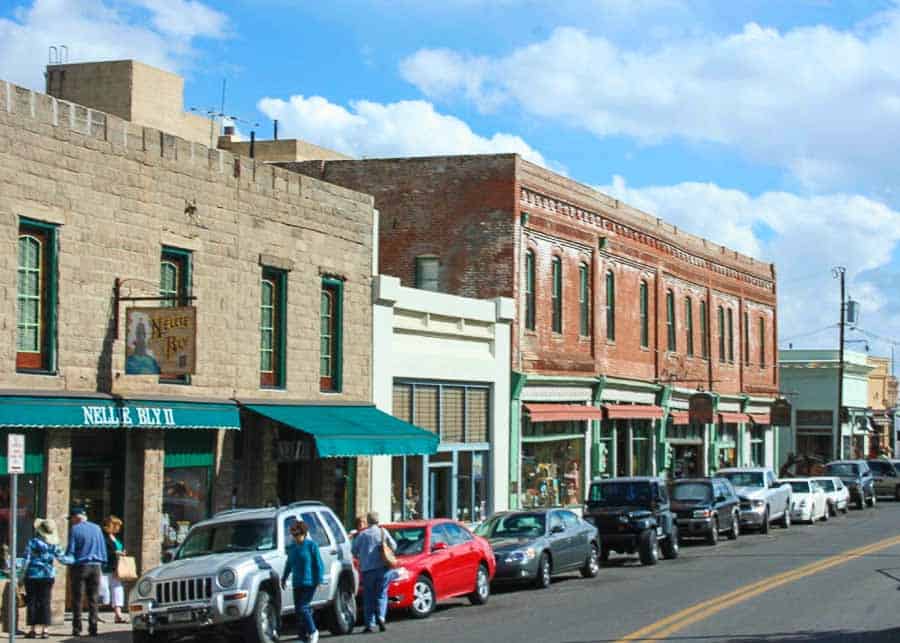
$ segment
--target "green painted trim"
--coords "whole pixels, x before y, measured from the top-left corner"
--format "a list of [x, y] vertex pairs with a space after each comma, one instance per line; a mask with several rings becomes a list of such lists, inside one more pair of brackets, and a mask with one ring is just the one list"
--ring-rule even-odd
[[581, 377], [551, 376], [528, 374], [527, 376], [529, 384], [532, 383], [539, 383], [548, 382], [564, 384], [569, 383], [573, 385], [582, 385], [587, 384], [591, 385], [596, 384], [599, 378], [595, 377]]
[[47, 326], [42, 349], [45, 353], [46, 364], [42, 369], [25, 369], [25, 372], [34, 372], [52, 374], [57, 373], [58, 369], [57, 359], [58, 355], [57, 337], [59, 304], [58, 297], [59, 270], [58, 263], [59, 225], [19, 216], [19, 229], [23, 226], [36, 229], [46, 234], [47, 238], [47, 287], [46, 295], [48, 312], [46, 322]]
[[277, 321], [279, 330], [276, 349], [277, 360], [275, 368], [276, 377], [273, 385], [261, 388], [276, 389], [286, 389], [287, 355], [287, 280], [288, 274], [286, 270], [279, 269], [264, 265], [261, 275], [263, 279], [270, 279], [276, 282], [278, 297], [278, 317]]
[[334, 309], [335, 325], [334, 354], [332, 357], [333, 362], [332, 391], [338, 393], [342, 392], [343, 356], [343, 300], [344, 280], [326, 276], [322, 278], [322, 285], [333, 288], [335, 292], [335, 311]]
[[509, 452], [509, 479], [508, 504], [511, 509], [518, 509], [520, 496], [519, 479], [521, 448], [521, 394], [530, 377], [525, 374], [511, 370], [510, 401]]
[[641, 380], [632, 380], [610, 377], [606, 377], [606, 383], [611, 387], [616, 386], [658, 392], [662, 387], [662, 385]]
[[187, 429], [167, 430], [164, 435], [165, 445], [164, 468], [201, 467], [210, 467], [214, 466], [215, 432]]
[[[591, 440], [590, 478], [592, 479], [602, 474], [601, 465], [601, 460], [607, 460], [606, 464], [608, 467], [608, 460], [604, 443], [601, 442], [601, 436], [602, 420], [591, 420]], [[606, 376], [600, 376], [594, 387], [592, 394], [592, 406], [600, 408], [603, 393], [606, 383]]]
[[1, 428], [0, 433], [0, 475], [7, 475], [7, 438], [10, 433], [25, 434], [25, 474], [42, 474], [44, 470], [44, 432], [37, 429], [15, 429]]
[[521, 440], [523, 444], [528, 443], [540, 443], [567, 440], [584, 440], [584, 434], [553, 434], [555, 435], [543, 436], [537, 436], [525, 437], [523, 436]]

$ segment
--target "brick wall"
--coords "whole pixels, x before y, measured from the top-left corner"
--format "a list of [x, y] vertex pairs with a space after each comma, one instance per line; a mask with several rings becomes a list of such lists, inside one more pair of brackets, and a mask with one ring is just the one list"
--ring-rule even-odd
[[[515, 296], [518, 320], [514, 328], [512, 368], [529, 373], [575, 376], [604, 375], [671, 382], [695, 389], [698, 385], [727, 393], [773, 394], [777, 389], [774, 266], [740, 254], [693, 235], [565, 177], [510, 155], [327, 161], [285, 164], [290, 169], [373, 194], [380, 217], [380, 272], [400, 277], [405, 285], [415, 284], [415, 258], [424, 254], [441, 257], [440, 290], [473, 297]], [[536, 328], [532, 331], [524, 328], [523, 278], [525, 254], [530, 249], [536, 256]], [[719, 363], [715, 310], [720, 303], [733, 309], [734, 363]], [[552, 332], [551, 261], [558, 256], [563, 268], [563, 332]], [[579, 265], [590, 267], [590, 333], [584, 337], [580, 332]], [[605, 275], [610, 270], [615, 276], [615, 339], [607, 340]], [[666, 292], [671, 289], [675, 298], [677, 343], [674, 353], [667, 350]], [[648, 286], [649, 346], [641, 348], [639, 291], [642, 280]], [[707, 300], [712, 361], [702, 359], [700, 299]], [[694, 356], [687, 356], [685, 299], [693, 300]], [[750, 361], [743, 364], [743, 311], [751, 317]], [[760, 367], [758, 321], [765, 318], [765, 365]]]

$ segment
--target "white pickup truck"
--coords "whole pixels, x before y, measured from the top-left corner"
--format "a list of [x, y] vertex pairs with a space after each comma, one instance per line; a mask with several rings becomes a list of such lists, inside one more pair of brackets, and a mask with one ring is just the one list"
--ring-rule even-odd
[[790, 527], [791, 485], [778, 481], [772, 469], [759, 467], [752, 468], [731, 468], [718, 470], [716, 476], [727, 478], [735, 489], [740, 500], [740, 521], [742, 527], [757, 528], [763, 534], [768, 533], [770, 523], [777, 522], [784, 528]]

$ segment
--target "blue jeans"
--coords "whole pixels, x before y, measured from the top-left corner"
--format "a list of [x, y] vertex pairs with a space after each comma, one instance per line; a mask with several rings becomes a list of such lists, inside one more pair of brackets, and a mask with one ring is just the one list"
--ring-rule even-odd
[[315, 586], [293, 587], [293, 594], [295, 610], [297, 616], [298, 630], [298, 635], [302, 638], [308, 637], [317, 631], [313, 615], [313, 611], [310, 604], [314, 596], [316, 588]]
[[380, 568], [363, 572], [363, 592], [364, 626], [373, 627], [377, 620], [385, 620], [387, 611], [387, 593], [389, 581], [387, 574], [388, 570], [384, 568]]

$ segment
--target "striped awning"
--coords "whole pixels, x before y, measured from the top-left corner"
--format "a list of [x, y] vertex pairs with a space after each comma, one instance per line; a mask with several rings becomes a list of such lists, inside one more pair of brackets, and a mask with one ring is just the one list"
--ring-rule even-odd
[[607, 404], [602, 406], [605, 419], [663, 419], [664, 413], [662, 407], [651, 405], [643, 405], [637, 404], [633, 405], [623, 404]]
[[729, 412], [720, 412], [719, 414], [720, 422], [727, 424], [743, 424], [751, 421], [751, 416], [745, 413]]

